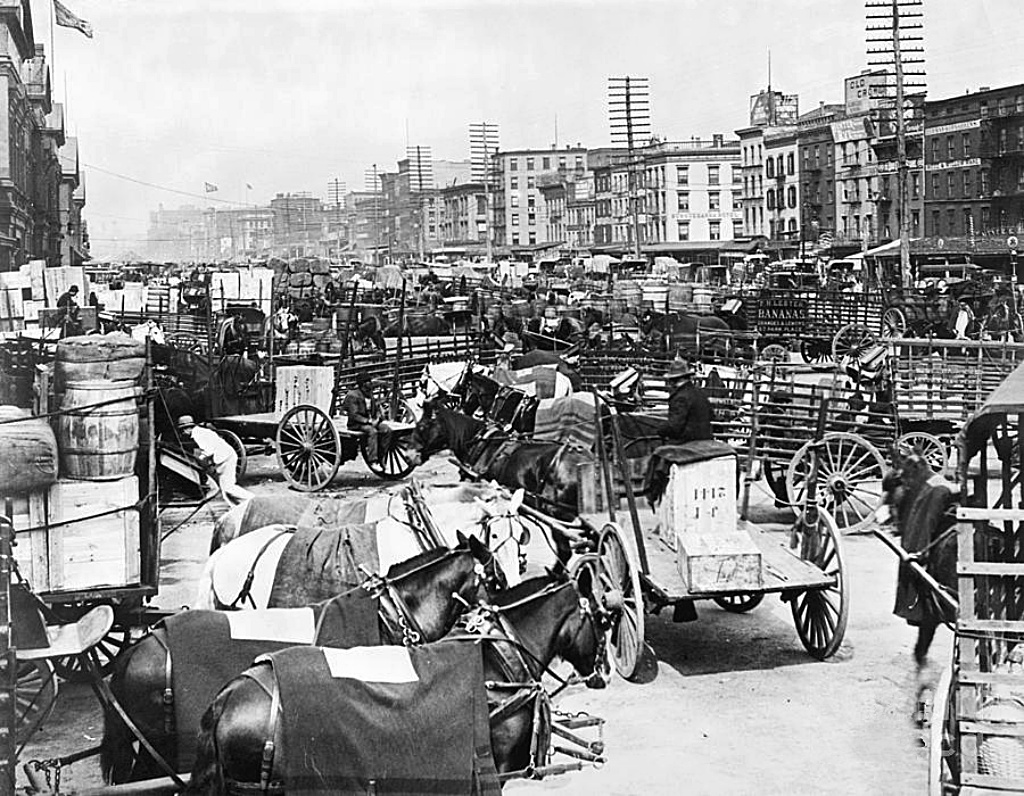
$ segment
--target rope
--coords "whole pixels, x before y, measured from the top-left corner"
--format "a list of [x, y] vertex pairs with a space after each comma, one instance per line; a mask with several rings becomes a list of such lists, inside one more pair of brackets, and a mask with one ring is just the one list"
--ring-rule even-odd
[[200, 510], [209, 505], [220, 493], [215, 492], [204, 497], [200, 503], [186, 516], [187, 517], [172, 528], [172, 529], [161, 535], [161, 543], [190, 521]]
[[42, 525], [18, 530], [17, 533], [27, 533], [32, 531], [43, 530], [84, 522], [108, 516], [115, 515], [127, 511], [141, 511], [145, 505], [151, 501], [156, 499], [156, 492], [151, 492], [135, 503], [128, 506], [119, 507], [102, 512], [90, 515], [52, 522]]
[[[22, 422], [32, 419], [43, 419], [78, 413], [100, 407], [123, 402], [129, 399], [126, 395], [120, 398], [108, 399], [100, 402], [61, 409], [28, 417], [19, 417], [0, 420], [0, 425]], [[160, 392], [156, 388], [149, 390], [144, 390], [132, 397], [138, 404]]]

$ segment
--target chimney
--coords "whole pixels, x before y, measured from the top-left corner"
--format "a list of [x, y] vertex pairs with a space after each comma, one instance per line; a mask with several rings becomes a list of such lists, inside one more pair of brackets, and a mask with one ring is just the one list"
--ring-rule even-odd
[[724, 141], [724, 134], [718, 133], [713, 135], [713, 146], [716, 148], [722, 148]]

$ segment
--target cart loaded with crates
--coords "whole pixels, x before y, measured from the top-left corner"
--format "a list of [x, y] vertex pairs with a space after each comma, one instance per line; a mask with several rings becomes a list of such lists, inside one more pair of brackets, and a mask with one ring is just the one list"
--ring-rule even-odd
[[952, 662], [938, 684], [930, 728], [930, 793], [936, 796], [955, 794], [1003, 794], [1024, 792], [1024, 603], [1021, 596], [1024, 585], [1024, 566], [1020, 553], [1024, 522], [1024, 468], [1019, 441], [1024, 430], [1024, 364], [1004, 380], [973, 413], [956, 439], [961, 454], [957, 471], [962, 498], [958, 510], [958, 591], [954, 601], [944, 594], [946, 602], [956, 609]]
[[[580, 518], [571, 525], [542, 518], [555, 531], [569, 536], [579, 556], [569, 565], [575, 574], [589, 569], [600, 604], [614, 617], [608, 640], [617, 671], [628, 680], [638, 674], [644, 655], [645, 614], [671, 607], [679, 620], [696, 618], [695, 601], [712, 600], [725, 610], [736, 614], [752, 610], [769, 594], [778, 594], [791, 608], [798, 636], [811, 656], [824, 660], [834, 655], [841, 645], [848, 619], [850, 595], [840, 534], [828, 511], [820, 507], [814, 493], [814, 478], [794, 523], [781, 529], [747, 522], [745, 508], [737, 505], [737, 455], [725, 442], [703, 441], [658, 449], [647, 487], [651, 509], [642, 504], [634, 487], [619, 417], [613, 405], [599, 395], [597, 418], [604, 432], [596, 435], [598, 450], [595, 465], [580, 468]], [[817, 435], [820, 441], [826, 416], [824, 407], [818, 416]], [[520, 510], [538, 519], [537, 511], [524, 507]]]
[[[15, 625], [15, 635], [7, 640], [16, 662], [17, 682], [13, 696], [17, 740], [21, 745], [46, 718], [53, 707], [59, 677], [95, 680], [105, 672], [113, 657], [129, 643], [133, 629], [150, 625], [160, 614], [148, 604], [158, 592], [160, 541], [154, 447], [150, 443], [154, 421], [153, 394], [147, 347], [123, 334], [66, 338], [53, 347], [33, 349], [34, 394], [30, 405], [0, 406], [0, 505], [13, 556], [0, 555], [0, 577], [11, 618], [4, 631]], [[88, 646], [93, 665], [84, 664]]]

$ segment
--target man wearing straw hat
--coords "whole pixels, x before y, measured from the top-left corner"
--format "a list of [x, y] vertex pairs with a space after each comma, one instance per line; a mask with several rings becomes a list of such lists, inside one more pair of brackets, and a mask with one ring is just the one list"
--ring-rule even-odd
[[208, 458], [215, 472], [214, 480], [222, 495], [229, 504], [237, 505], [254, 497], [252, 493], [236, 484], [236, 472], [238, 457], [234, 449], [213, 429], [198, 426], [190, 415], [183, 415], [178, 420], [177, 425], [179, 434], [183, 440], [190, 440], [201, 455]]
[[689, 361], [677, 358], [670, 365], [665, 375], [666, 382], [671, 392], [668, 404], [669, 411], [667, 420], [661, 424], [658, 430], [666, 444], [681, 444], [701, 440], [712, 440], [713, 436], [711, 424], [712, 418], [712, 408], [704, 391], [693, 382], [693, 374]]

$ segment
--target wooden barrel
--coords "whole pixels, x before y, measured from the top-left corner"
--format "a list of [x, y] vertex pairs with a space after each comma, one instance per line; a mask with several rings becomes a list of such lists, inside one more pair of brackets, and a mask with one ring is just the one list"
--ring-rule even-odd
[[116, 332], [103, 335], [89, 335], [66, 338], [58, 343], [56, 361], [56, 374], [58, 390], [66, 383], [104, 380], [118, 381], [139, 379], [145, 364], [145, 344], [125, 334]]
[[[94, 380], [67, 383], [58, 427], [61, 473], [63, 477], [84, 480], [111, 480], [133, 475], [139, 442], [139, 422], [136, 401], [137, 389], [131, 381]], [[112, 401], [101, 406], [91, 406], [106, 401]]]

